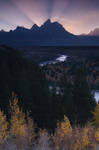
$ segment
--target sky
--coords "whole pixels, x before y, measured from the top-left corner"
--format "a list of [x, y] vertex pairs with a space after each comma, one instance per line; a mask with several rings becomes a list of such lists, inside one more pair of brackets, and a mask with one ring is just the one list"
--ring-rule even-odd
[[62, 24], [65, 29], [74, 34], [77, 34], [88, 33], [92, 30], [96, 28], [99, 28], [99, 0], [0, 0], [0, 30], [3, 29], [7, 31], [15, 29], [18, 26], [23, 26], [27, 28], [30, 28], [34, 25], [32, 24], [42, 25], [47, 19], [51, 19], [52, 22], [57, 21]]

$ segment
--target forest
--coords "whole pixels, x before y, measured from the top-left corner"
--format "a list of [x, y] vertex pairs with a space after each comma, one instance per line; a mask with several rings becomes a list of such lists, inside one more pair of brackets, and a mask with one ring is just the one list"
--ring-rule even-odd
[[4, 46], [0, 48], [0, 110], [0, 150], [11, 150], [9, 149], [17, 150], [26, 150], [30, 149], [39, 150], [43, 149], [44, 150], [64, 150], [95, 150], [99, 142], [99, 104], [95, 100], [93, 95], [91, 91], [91, 86], [86, 76], [86, 67], [84, 63], [82, 63], [77, 67], [75, 68], [74, 75], [72, 80], [68, 79], [66, 72], [63, 72], [59, 82], [60, 91], [58, 95], [54, 86], [53, 90], [49, 90], [49, 83], [46, 77], [45, 70], [36, 63], [26, 58], [23, 53], [10, 47]]

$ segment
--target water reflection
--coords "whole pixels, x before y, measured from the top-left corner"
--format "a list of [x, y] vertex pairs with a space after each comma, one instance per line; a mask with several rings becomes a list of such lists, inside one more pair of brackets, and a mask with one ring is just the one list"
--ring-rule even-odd
[[99, 101], [99, 91], [95, 91], [94, 96], [97, 102]]
[[66, 55], [61, 55], [61, 56], [53, 60], [47, 61], [40, 63], [40, 66], [44, 66], [48, 64], [55, 64], [59, 62], [63, 62], [66, 61], [66, 60], [68, 56]]

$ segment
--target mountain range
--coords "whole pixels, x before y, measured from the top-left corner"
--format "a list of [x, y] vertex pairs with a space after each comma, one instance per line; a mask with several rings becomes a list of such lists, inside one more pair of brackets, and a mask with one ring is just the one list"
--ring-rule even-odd
[[97, 28], [91, 31], [90, 32], [88, 35], [93, 36], [99, 36], [99, 28]]
[[3, 29], [0, 33], [0, 44], [3, 45], [20, 46], [67, 46], [82, 45], [99, 46], [99, 36], [95, 36], [97, 35], [94, 33], [98, 32], [96, 30], [92, 31], [87, 35], [75, 35], [71, 33], [64, 29], [64, 28], [60, 23], [56, 22], [53, 22], [53, 24], [49, 18], [44, 24], [40, 26], [40, 27], [35, 24], [33, 25], [31, 29], [29, 29], [22, 27], [18, 26], [15, 30], [7, 32], [6, 33]]

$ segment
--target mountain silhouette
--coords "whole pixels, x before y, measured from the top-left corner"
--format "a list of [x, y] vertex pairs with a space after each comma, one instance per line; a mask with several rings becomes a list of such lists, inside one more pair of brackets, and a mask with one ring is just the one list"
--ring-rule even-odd
[[65, 38], [74, 36], [74, 35], [68, 32], [64, 29], [62, 25], [57, 22], [53, 22], [52, 24], [50, 19], [48, 19], [40, 28], [40, 34], [41, 32], [44, 37], [45, 35], [45, 39], [48, 35], [48, 38], [55, 39], [53, 38], [60, 39], [65, 39]]
[[28, 29], [23, 27], [18, 26], [14, 31], [15, 32], [23, 32], [28, 31]]
[[6, 32], [3, 30], [4, 29], [0, 30], [0, 32]]
[[99, 28], [97, 28], [91, 31], [90, 32], [88, 35], [95, 36], [99, 36]]
[[[18, 33], [20, 32], [20, 35], [23, 31], [25, 34], [25, 31], [29, 31], [28, 32], [27, 34], [31, 34], [28, 36], [32, 36], [32, 39], [36, 38], [36, 39], [40, 40], [40, 38], [45, 39], [55, 39], [53, 38], [59, 39], [63, 39], [74, 35], [70, 33], [65, 30], [62, 25], [57, 22], [52, 23], [50, 19], [48, 19], [44, 24], [40, 26], [40, 27], [35, 24], [34, 23], [33, 27], [29, 30], [23, 27], [17, 27], [13, 32], [13, 33], [17, 32], [15, 33], [19, 32]], [[35, 37], [33, 37], [33, 32], [35, 35]]]
[[35, 24], [34, 24], [31, 29], [31, 31], [35, 31], [39, 30], [39, 26], [38, 26]]
[[52, 24], [50, 19], [49, 19], [46, 21], [45, 22], [41, 27], [44, 26], [48, 26]]
[[0, 44], [2, 44], [14, 46], [41, 46], [55, 46], [76, 45], [99, 45], [99, 37], [91, 36], [78, 36], [74, 35], [66, 30], [64, 28], [60, 23], [56, 22], [51, 22], [51, 21], [49, 18], [44, 24], [39, 27], [38, 25], [34, 24], [31, 29], [29, 29], [22, 27], [18, 26], [15, 30], [8, 32], [0, 32]]

